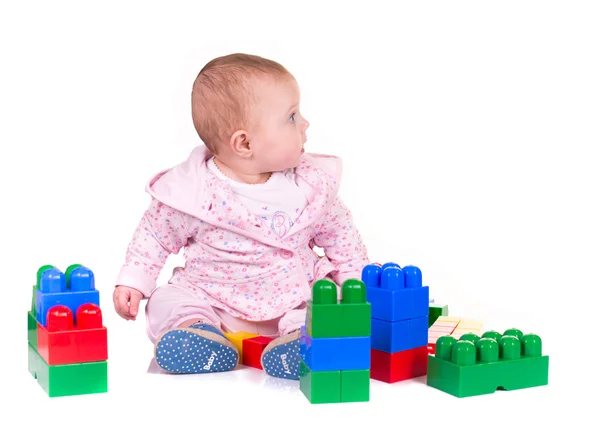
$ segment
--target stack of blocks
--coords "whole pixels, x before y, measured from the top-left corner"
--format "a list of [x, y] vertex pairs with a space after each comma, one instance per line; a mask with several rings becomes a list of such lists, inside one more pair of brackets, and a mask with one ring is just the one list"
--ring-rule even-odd
[[76, 395], [107, 392], [107, 331], [103, 324], [99, 300], [99, 293], [95, 288], [94, 274], [91, 270], [79, 264], [68, 266], [65, 273], [50, 265], [42, 266], [38, 271], [36, 284], [33, 288], [31, 309], [28, 313], [28, 369], [49, 397]]
[[498, 389], [511, 390], [548, 385], [549, 357], [542, 354], [542, 340], [537, 334], [525, 334], [517, 329], [508, 329], [503, 334], [493, 331], [487, 331], [480, 337], [473, 333], [466, 333], [459, 338], [449, 335], [442, 336], [436, 341], [435, 355], [430, 355], [427, 381], [427, 385], [460, 398], [494, 393]]
[[402, 268], [396, 263], [391, 262], [383, 265], [369, 264], [363, 268], [362, 279], [367, 288], [367, 300], [372, 306], [371, 377], [376, 380], [391, 383], [427, 375], [428, 338], [429, 286], [422, 286], [422, 273], [417, 266], [406, 266]]
[[367, 402], [370, 397], [370, 362], [371, 306], [367, 301], [365, 284], [358, 279], [350, 279], [344, 282], [341, 289], [341, 301], [338, 300], [337, 286], [330, 280], [323, 279], [315, 282], [312, 291], [312, 299], [307, 302], [306, 322], [301, 331], [300, 346], [300, 389], [310, 403]]

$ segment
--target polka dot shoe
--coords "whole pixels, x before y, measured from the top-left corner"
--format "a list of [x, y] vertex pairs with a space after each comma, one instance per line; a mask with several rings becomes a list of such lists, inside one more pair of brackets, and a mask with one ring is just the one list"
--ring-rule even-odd
[[237, 366], [239, 356], [236, 348], [217, 328], [202, 323], [198, 323], [186, 328], [178, 328], [165, 332], [158, 340], [155, 346], [155, 358], [158, 365], [167, 372], [181, 374], [218, 372], [231, 371]]
[[263, 370], [269, 375], [280, 378], [298, 380], [299, 376], [300, 348], [300, 332], [299, 330], [274, 340], [269, 343], [263, 352], [261, 360]]

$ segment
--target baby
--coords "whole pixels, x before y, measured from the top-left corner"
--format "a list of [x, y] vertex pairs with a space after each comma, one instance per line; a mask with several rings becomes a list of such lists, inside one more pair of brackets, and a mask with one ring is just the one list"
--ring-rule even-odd
[[[191, 98], [193, 124], [203, 144], [195, 148], [184, 162], [153, 177], [146, 186], [151, 202], [135, 231], [117, 280], [113, 298], [116, 312], [126, 320], [136, 320], [141, 299], [147, 299], [146, 311], [147, 333], [154, 346], [155, 358], [159, 366], [169, 373], [196, 373], [230, 371], [238, 364], [238, 351], [223, 332], [246, 332], [274, 338], [264, 350], [261, 361], [265, 372], [271, 376], [299, 379], [299, 330], [305, 324], [306, 303], [311, 297], [311, 286], [317, 279], [330, 279], [340, 286], [349, 278], [360, 278], [362, 268], [369, 263], [365, 246], [348, 210], [339, 197], [341, 160], [334, 156], [305, 153], [306, 133], [309, 124], [300, 111], [300, 92], [295, 78], [279, 63], [255, 55], [234, 54], [213, 59], [199, 73], [193, 85]], [[157, 279], [169, 255], [178, 253], [183, 247], [186, 266], [176, 268], [167, 284], [157, 287]], [[324, 256], [318, 256], [315, 246], [324, 250]]]

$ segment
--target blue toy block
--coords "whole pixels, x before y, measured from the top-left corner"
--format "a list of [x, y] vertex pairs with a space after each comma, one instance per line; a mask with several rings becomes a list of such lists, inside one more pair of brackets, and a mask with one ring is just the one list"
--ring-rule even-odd
[[300, 346], [300, 355], [302, 360], [312, 372], [323, 371], [365, 370], [370, 369], [371, 337], [345, 337], [323, 338], [312, 338], [306, 331], [304, 325], [301, 329]]
[[50, 309], [57, 305], [65, 305], [71, 310], [75, 318], [74, 322], [77, 323], [76, 316], [78, 308], [82, 305], [88, 303], [94, 304], [100, 307], [99, 291], [95, 289], [95, 281], [93, 272], [86, 267], [79, 265], [74, 265], [68, 269], [67, 274], [54, 267], [49, 267], [38, 274], [38, 282], [34, 289], [36, 300], [35, 310], [37, 320], [42, 326], [47, 327], [47, 314]]
[[374, 264], [365, 265], [362, 272], [362, 280], [366, 285], [367, 302], [371, 303], [373, 318], [394, 322], [428, 316], [429, 312], [429, 286], [422, 286], [422, 275], [420, 269], [415, 266], [406, 266], [402, 268], [392, 262], [381, 266]]
[[428, 316], [394, 322], [376, 319], [372, 319], [372, 327], [371, 348], [388, 353], [394, 353], [428, 345]]

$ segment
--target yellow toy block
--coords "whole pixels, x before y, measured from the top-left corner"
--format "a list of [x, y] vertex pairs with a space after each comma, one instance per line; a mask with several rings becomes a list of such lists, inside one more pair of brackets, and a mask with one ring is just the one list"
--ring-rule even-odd
[[458, 339], [464, 334], [469, 333], [473, 333], [479, 336], [483, 333], [482, 331], [483, 325], [483, 321], [476, 320], [470, 319], [462, 319], [454, 330], [451, 335], [457, 339]]
[[470, 319], [461, 319], [459, 324], [456, 328], [466, 328], [466, 329], [470, 328], [477, 329], [481, 329], [483, 325], [483, 321], [476, 320]]
[[458, 317], [440, 316], [428, 330], [428, 346], [430, 353], [434, 352], [436, 342], [440, 337], [448, 335], [458, 339], [464, 334], [469, 333], [473, 333], [479, 336], [483, 333], [483, 321]]
[[444, 316], [440, 316], [436, 321], [436, 323], [439, 322], [455, 322], [457, 323], [461, 321], [462, 319], [459, 317]]
[[260, 335], [247, 332], [224, 332], [224, 335], [234, 344], [238, 351], [239, 359], [240, 362], [243, 355], [243, 342], [245, 339], [252, 338], [259, 336]]

